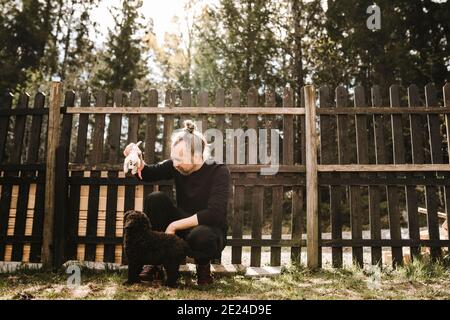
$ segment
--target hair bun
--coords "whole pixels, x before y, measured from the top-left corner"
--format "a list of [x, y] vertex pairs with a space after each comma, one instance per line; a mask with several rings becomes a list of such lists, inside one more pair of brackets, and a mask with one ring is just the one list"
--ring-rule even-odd
[[185, 120], [184, 123], [185, 130], [192, 134], [195, 131], [193, 130], [197, 130], [197, 126], [196, 125], [193, 121], [189, 120]]

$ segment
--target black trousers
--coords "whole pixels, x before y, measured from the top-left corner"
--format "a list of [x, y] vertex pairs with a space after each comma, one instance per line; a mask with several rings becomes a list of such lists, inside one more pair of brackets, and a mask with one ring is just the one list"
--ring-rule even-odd
[[[220, 228], [203, 225], [199, 225], [192, 228], [177, 231], [176, 235], [186, 240], [191, 248], [192, 256], [197, 264], [207, 264], [212, 260], [219, 257], [225, 246], [225, 237], [224, 233]], [[164, 232], [170, 223], [174, 221], [189, 217], [190, 215], [185, 212], [180, 208], [176, 207], [168, 195], [160, 191], [155, 191], [146, 196], [144, 206], [144, 211], [149, 218], [152, 225], [152, 230]]]

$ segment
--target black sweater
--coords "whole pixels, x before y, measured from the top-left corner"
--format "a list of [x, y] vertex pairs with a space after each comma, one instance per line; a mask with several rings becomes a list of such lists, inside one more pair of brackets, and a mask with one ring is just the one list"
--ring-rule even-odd
[[191, 215], [197, 214], [199, 224], [219, 227], [226, 235], [227, 229], [227, 209], [229, 193], [230, 177], [230, 173], [225, 164], [217, 164], [215, 161], [209, 164], [205, 162], [200, 169], [188, 175], [182, 175], [174, 168], [172, 160], [164, 160], [164, 161], [151, 165], [146, 164], [142, 171], [142, 179], [149, 182], [172, 179], [175, 181], [177, 206], [187, 213]]

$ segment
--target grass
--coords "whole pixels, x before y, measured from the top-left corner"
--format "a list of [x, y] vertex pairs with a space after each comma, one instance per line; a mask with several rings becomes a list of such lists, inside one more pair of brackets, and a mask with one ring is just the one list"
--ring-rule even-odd
[[266, 278], [247, 278], [242, 275], [218, 277], [214, 284], [199, 289], [195, 283], [195, 276], [182, 276], [179, 289], [170, 289], [154, 284], [141, 284], [129, 286], [122, 285], [126, 274], [122, 271], [97, 271], [86, 269], [81, 270], [81, 284], [77, 287], [71, 287], [66, 284], [68, 276], [64, 271], [53, 273], [24, 269], [8, 274], [0, 274], [0, 299], [450, 299], [450, 257], [438, 262], [432, 262], [425, 258], [416, 260], [410, 264], [395, 270], [391, 268], [367, 267], [362, 269], [355, 266], [342, 269], [323, 269], [315, 271], [298, 264], [283, 268], [282, 273], [276, 277]]

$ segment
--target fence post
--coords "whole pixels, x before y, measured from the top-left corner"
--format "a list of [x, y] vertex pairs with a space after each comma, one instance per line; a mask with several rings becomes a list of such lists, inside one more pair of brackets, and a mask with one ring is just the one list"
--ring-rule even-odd
[[51, 87], [48, 122], [47, 141], [46, 170], [45, 191], [45, 206], [43, 232], [42, 259], [43, 267], [46, 268], [52, 267], [54, 255], [54, 219], [55, 211], [54, 205], [55, 183], [56, 149], [59, 141], [60, 123], [61, 82], [53, 81]]
[[318, 184], [317, 161], [317, 146], [318, 142], [316, 128], [316, 97], [315, 88], [312, 84], [304, 87], [305, 101], [305, 108], [306, 154], [306, 199], [307, 221], [307, 267], [314, 269], [319, 267], [319, 235], [318, 202]]

